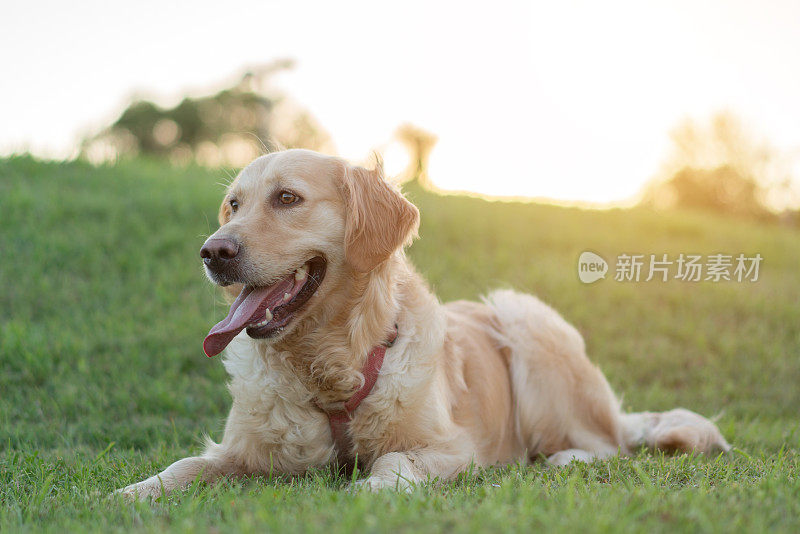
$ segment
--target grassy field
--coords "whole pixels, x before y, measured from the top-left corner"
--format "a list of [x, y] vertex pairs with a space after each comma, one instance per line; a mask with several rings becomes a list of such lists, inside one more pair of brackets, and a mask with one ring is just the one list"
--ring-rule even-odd
[[[41, 163], [25, 157], [0, 161], [0, 531], [264, 531], [291, 530], [317, 532], [525, 530], [614, 531], [798, 531], [800, 527], [800, 231], [687, 213], [664, 215], [642, 210], [594, 211], [436, 195], [413, 188], [408, 193], [423, 211], [421, 237], [409, 253], [443, 300], [477, 297], [493, 287], [512, 287], [537, 294], [562, 312], [585, 335], [590, 356], [599, 363], [629, 410], [661, 410], [683, 405], [709, 416], [720, 415], [719, 427], [738, 451], [727, 457], [709, 458], [642, 453], [634, 457], [556, 469], [539, 464], [468, 473], [453, 483], [420, 487], [411, 494], [348, 492], [346, 482], [321, 471], [300, 478], [258, 477], [211, 487], [197, 486], [157, 503], [128, 505], [105, 497], [114, 489], [149, 476], [178, 458], [200, 451], [203, 433], [219, 438], [229, 402], [221, 360], [205, 358], [200, 346], [206, 331], [227, 312], [219, 294], [203, 278], [197, 252], [206, 234], [212, 232], [225, 173], [138, 161], [97, 168], [81, 163]], [[588, 248], [612, 262], [620, 253], [762, 254], [761, 278], [755, 283], [615, 282], [612, 276], [589, 286], [578, 282], [577, 256]]]

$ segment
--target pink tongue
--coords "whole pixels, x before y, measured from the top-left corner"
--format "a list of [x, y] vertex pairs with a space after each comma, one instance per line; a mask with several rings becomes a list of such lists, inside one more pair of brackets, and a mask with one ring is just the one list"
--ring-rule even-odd
[[206, 355], [210, 357], [217, 355], [249, 324], [264, 319], [266, 309], [271, 309], [282, 301], [284, 293], [291, 292], [295, 281], [292, 274], [272, 286], [255, 288], [245, 286], [230, 308], [229, 315], [210, 330], [203, 343], [203, 348]]

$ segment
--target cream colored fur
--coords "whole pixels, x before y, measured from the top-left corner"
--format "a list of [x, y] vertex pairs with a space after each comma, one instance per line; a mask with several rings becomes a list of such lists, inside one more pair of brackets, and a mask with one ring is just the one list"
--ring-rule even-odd
[[[129, 497], [150, 498], [186, 486], [197, 479], [212, 482], [222, 477], [271, 472], [302, 474], [309, 468], [330, 465], [336, 457], [326, 415], [315, 405], [345, 401], [362, 383], [361, 371], [368, 349], [383, 340], [395, 322], [400, 326], [396, 344], [388, 349], [376, 386], [355, 412], [350, 429], [360, 466], [370, 474], [357, 484], [372, 488], [408, 488], [431, 479], [448, 480], [472, 465], [490, 466], [545, 456], [556, 465], [629, 453], [642, 446], [681, 451], [711, 452], [730, 448], [713, 423], [690, 411], [680, 409], [662, 413], [625, 414], [602, 373], [588, 360], [581, 335], [552, 309], [534, 297], [509, 291], [492, 292], [482, 304], [462, 301], [442, 305], [403, 255], [403, 247], [416, 233], [418, 214], [414, 207], [382, 179], [382, 173], [350, 166], [342, 160], [300, 150], [289, 150], [260, 158], [241, 172], [222, 204], [218, 236], [236, 236], [248, 251], [248, 285], [266, 284], [320, 253], [328, 260], [328, 271], [319, 289], [280, 339], [252, 340], [243, 332], [227, 347], [223, 362], [231, 378], [229, 386], [233, 401], [221, 442], [209, 442], [203, 455], [178, 461], [159, 474], [119, 491]], [[305, 199], [295, 211], [276, 211], [265, 199], [280, 187], [290, 187]], [[234, 194], [242, 207], [234, 215], [227, 202]], [[227, 288], [231, 298], [242, 287]]]

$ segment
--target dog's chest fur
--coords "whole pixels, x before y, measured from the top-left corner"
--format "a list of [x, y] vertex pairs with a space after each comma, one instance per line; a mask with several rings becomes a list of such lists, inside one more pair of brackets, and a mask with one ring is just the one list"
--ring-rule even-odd
[[290, 365], [282, 359], [280, 354], [274, 354], [272, 358], [266, 359], [260, 356], [252, 340], [242, 333], [227, 348], [224, 360], [225, 367], [231, 378], [229, 386], [233, 401], [225, 432], [225, 439], [233, 435], [236, 442], [230, 444], [240, 455], [247, 471], [275, 471], [300, 474], [309, 467], [325, 465], [333, 455], [333, 446], [326, 416], [313, 405], [313, 396], [292, 371]]
[[[314, 394], [300, 380], [285, 357], [275, 351], [262, 359], [253, 341], [243, 333], [230, 344], [223, 361], [231, 379], [229, 387], [233, 401], [224, 437], [236, 440], [225, 445], [235, 448], [247, 471], [302, 473], [311, 468], [331, 464], [336, 456], [327, 416], [315, 405]], [[355, 452], [359, 453], [359, 464], [368, 467], [376, 456], [422, 438], [407, 430], [419, 426], [407, 420], [406, 413], [419, 413], [419, 404], [428, 397], [425, 393], [434, 379], [431, 366], [413, 362], [413, 355], [420, 347], [412, 328], [402, 333], [395, 345], [387, 351], [384, 365], [375, 387], [355, 412], [351, 427]], [[407, 431], [399, 436], [395, 430], [401, 426]]]

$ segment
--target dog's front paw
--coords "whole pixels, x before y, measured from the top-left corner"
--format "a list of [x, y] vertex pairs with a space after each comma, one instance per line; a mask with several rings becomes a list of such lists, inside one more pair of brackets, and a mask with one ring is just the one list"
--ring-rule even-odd
[[152, 477], [146, 480], [125, 487], [115, 491], [111, 496], [121, 495], [126, 502], [133, 502], [137, 500], [142, 501], [146, 501], [160, 497], [162, 493], [162, 485], [160, 481], [157, 477]]

